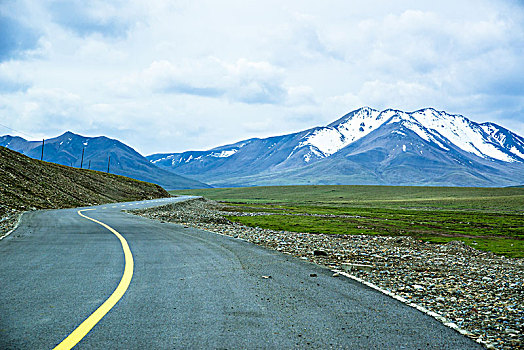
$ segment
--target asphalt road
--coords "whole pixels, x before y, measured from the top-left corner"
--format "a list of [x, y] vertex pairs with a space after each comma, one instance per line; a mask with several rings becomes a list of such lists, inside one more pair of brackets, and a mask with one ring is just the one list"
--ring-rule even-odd
[[[177, 225], [157, 222], [125, 213], [120, 210], [161, 204], [154, 201], [99, 206], [81, 213], [108, 225], [125, 237], [130, 248], [134, 264], [132, 279], [123, 296], [75, 347], [81, 349], [144, 349], [203, 348], [207, 349], [282, 348], [418, 349], [481, 349], [480, 346], [420, 312], [345, 277], [333, 278], [330, 271], [307, 262], [239, 240]], [[121, 280], [126, 262], [120, 240], [106, 228], [79, 215], [76, 209], [29, 212], [25, 214], [19, 228], [0, 242], [0, 349], [49, 349], [55, 347], [109, 298]]]

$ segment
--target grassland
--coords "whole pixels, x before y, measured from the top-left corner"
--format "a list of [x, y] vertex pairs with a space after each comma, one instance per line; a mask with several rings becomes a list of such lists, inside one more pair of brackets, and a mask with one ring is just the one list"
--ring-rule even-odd
[[427, 187], [363, 186], [276, 186], [269, 187], [231, 188], [176, 191], [170, 193], [199, 195], [215, 200], [228, 203], [230, 211], [249, 212], [267, 212], [273, 214], [262, 216], [230, 216], [230, 220], [253, 226], [287, 231], [335, 234], [410, 235], [429, 242], [444, 243], [453, 240], [461, 240], [475, 248], [513, 257], [524, 257], [524, 188], [473, 188]]

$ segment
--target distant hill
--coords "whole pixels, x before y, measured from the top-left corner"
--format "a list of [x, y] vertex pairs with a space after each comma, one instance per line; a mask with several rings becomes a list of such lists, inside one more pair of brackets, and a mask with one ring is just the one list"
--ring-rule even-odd
[[16, 152], [0, 146], [0, 215], [11, 209], [18, 210], [62, 208], [93, 205], [105, 203], [169, 197], [168, 193], [158, 185], [144, 182], [121, 176], [92, 170], [78, 169], [33, 159]]
[[[75, 134], [71, 132], [67, 132], [57, 137], [45, 140], [43, 160], [67, 166], [81, 167], [82, 149], [84, 149], [84, 157], [82, 167], [105, 172], [107, 171], [109, 156], [110, 158], [109, 169], [111, 173], [125, 176], [140, 180], [158, 184], [169, 190], [174, 189], [203, 188], [211, 187], [206, 184], [159, 168], [150, 162], [132, 148], [117, 140], [104, 137], [87, 137]], [[0, 145], [21, 153], [35, 159], [41, 159], [42, 141], [29, 141], [17, 136], [7, 135], [0, 137]]]
[[349, 113], [327, 126], [314, 128], [291, 134], [260, 139], [250, 139], [204, 151], [188, 151], [181, 153], [154, 154], [147, 157], [154, 164], [165, 169], [206, 182], [217, 187], [227, 187], [261, 185], [339, 184], [417, 185], [456, 186], [504, 186], [519, 185], [524, 182], [524, 138], [493, 123], [478, 124], [460, 115], [455, 115], [429, 108], [409, 113], [391, 109], [380, 111], [365, 107]]

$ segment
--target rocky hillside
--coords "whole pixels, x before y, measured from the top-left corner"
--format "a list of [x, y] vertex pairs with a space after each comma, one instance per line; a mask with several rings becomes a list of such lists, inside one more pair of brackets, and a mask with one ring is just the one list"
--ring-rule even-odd
[[2, 226], [5, 231], [20, 211], [39, 209], [63, 208], [92, 205], [115, 202], [169, 197], [169, 195], [163, 188], [157, 185], [136, 180], [121, 176], [90, 170], [78, 169], [32, 159], [19, 153], [0, 146], [0, 237], [2, 233]]
[[[43, 160], [54, 163], [79, 168], [87, 168], [107, 172], [109, 162], [109, 172], [139, 180], [158, 184], [168, 190], [177, 189], [202, 188], [209, 188], [206, 184], [184, 177], [157, 167], [131, 147], [117, 140], [104, 137], [87, 137], [70, 132], [66, 132], [58, 137], [45, 140]], [[41, 159], [42, 149], [42, 141], [29, 141], [17, 136], [0, 136], [0, 145], [35, 159]], [[83, 151], [84, 155], [82, 160]]]

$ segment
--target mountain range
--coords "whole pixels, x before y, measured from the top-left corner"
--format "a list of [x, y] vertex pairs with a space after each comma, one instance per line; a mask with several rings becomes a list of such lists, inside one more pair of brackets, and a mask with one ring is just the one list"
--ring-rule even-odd
[[[45, 140], [43, 160], [68, 166], [88, 168], [105, 172], [109, 169], [111, 173], [125, 176], [144, 181], [158, 184], [168, 190], [173, 189], [202, 188], [209, 187], [207, 184], [181, 176], [156, 166], [130, 147], [117, 140], [108, 138], [104, 136], [98, 137], [86, 137], [70, 132], [66, 132], [58, 137]], [[21, 137], [8, 135], [0, 137], [0, 145], [35, 159], [40, 159], [42, 154], [42, 141], [28, 141]], [[84, 150], [84, 155], [82, 163], [82, 150]]]
[[411, 112], [389, 109], [381, 111], [365, 107], [351, 112], [328, 125], [290, 134], [265, 138], [254, 138], [204, 151], [188, 151], [180, 153], [154, 154], [146, 157], [154, 164], [164, 169], [219, 187], [265, 185], [316, 184], [370, 184], [403, 185], [470, 186], [503, 186], [520, 185], [524, 183], [524, 138], [494, 123], [476, 123], [463, 116], [428, 108]]

